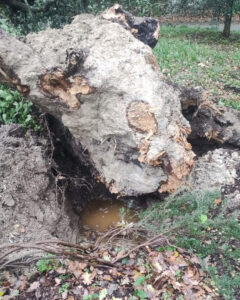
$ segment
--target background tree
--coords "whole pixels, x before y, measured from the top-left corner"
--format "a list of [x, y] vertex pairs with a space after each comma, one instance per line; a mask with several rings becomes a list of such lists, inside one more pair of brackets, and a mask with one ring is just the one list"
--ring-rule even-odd
[[23, 35], [31, 31], [37, 31], [42, 30], [48, 27], [58, 28], [67, 23], [71, 22], [73, 16], [85, 12], [96, 14], [117, 2], [123, 6], [125, 10], [131, 11], [134, 15], [147, 16], [161, 15], [166, 4], [167, 0], [156, 1], [158, 0], [118, 0], [120, 1], [112, 0], [0, 0], [0, 6], [1, 6], [8, 10], [11, 20]]
[[213, 16], [218, 18], [223, 15], [224, 19], [224, 27], [223, 34], [226, 38], [230, 36], [230, 31], [233, 13], [240, 12], [240, 0], [171, 0], [168, 8], [170, 12], [178, 13], [181, 12], [188, 12], [194, 14], [201, 14], [207, 11], [212, 11]]

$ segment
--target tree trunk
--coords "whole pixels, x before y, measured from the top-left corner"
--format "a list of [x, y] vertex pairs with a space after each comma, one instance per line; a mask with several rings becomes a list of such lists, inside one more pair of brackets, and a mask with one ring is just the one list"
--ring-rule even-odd
[[224, 16], [224, 25], [223, 36], [228, 38], [230, 35], [230, 31], [232, 19], [233, 8], [234, 0], [227, 0], [226, 3], [226, 8]]
[[87, 12], [88, 4], [89, 4], [89, 0], [82, 0], [83, 10], [85, 12]]
[[79, 156], [87, 155], [95, 172], [96, 178], [104, 183], [111, 192], [126, 195], [137, 195], [155, 192], [172, 192], [184, 182], [194, 163], [194, 154], [191, 150], [191, 145], [186, 141], [190, 131], [189, 123], [182, 115], [178, 93], [168, 84], [160, 73], [150, 47], [145, 45], [134, 37], [120, 25], [105, 20], [100, 16], [78, 15], [70, 25], [66, 25], [63, 29], [52, 29], [26, 35], [24, 43], [0, 31], [0, 81], [13, 85], [23, 94], [44, 110], [57, 118], [69, 129], [78, 144]]

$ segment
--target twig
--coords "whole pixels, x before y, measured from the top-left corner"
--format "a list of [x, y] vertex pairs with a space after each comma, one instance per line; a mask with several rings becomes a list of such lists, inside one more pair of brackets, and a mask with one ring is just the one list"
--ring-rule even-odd
[[118, 231], [119, 230], [118, 226], [117, 228], [109, 230], [102, 236], [101, 236], [97, 239], [95, 244], [94, 246], [94, 250], [96, 250], [99, 246], [103, 239], [110, 235], [111, 234]]
[[164, 236], [170, 232], [175, 230], [180, 227], [178, 226], [179, 227], [174, 227], [169, 229], [162, 233], [156, 236], [155, 236], [147, 241], [131, 249], [124, 255], [120, 257], [113, 260], [113, 264], [114, 264], [120, 260], [127, 257], [133, 252], [134, 252], [139, 249], [144, 247], [152, 245], [155, 242], [159, 239], [164, 237], [165, 238]]

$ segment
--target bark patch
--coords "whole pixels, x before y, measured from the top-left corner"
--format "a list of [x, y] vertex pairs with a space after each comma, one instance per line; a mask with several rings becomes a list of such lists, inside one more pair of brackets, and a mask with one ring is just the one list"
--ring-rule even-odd
[[133, 101], [129, 106], [127, 109], [127, 117], [129, 124], [130, 127], [135, 129], [135, 130], [140, 132], [143, 133], [155, 134], [157, 131], [157, 122], [155, 116], [151, 111], [151, 108], [149, 104], [142, 101]]
[[80, 95], [86, 95], [92, 93], [94, 89], [88, 84], [87, 80], [82, 77], [77, 76], [70, 78], [66, 78], [64, 72], [61, 70], [54, 71], [48, 72], [40, 77], [40, 84], [39, 82], [40, 87], [44, 92], [53, 97], [59, 99], [71, 109], [78, 109], [80, 106], [80, 100], [79, 102]]

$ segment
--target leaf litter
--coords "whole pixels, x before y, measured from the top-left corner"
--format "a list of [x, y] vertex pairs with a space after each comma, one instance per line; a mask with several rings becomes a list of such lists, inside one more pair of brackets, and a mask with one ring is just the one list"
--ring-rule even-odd
[[[118, 261], [112, 266], [104, 264], [100, 265], [95, 262], [66, 259], [58, 259], [51, 270], [48, 269], [44, 272], [36, 272], [29, 277], [23, 276], [17, 278], [13, 276], [8, 272], [4, 272], [0, 278], [0, 299], [4, 300], [13, 299], [21, 300], [26, 299], [30, 300], [35, 299], [61, 299], [70, 300], [81, 299], [85, 300], [96, 299], [116, 300], [125, 299], [171, 299], [175, 300], [184, 299], [221, 299], [217, 294], [216, 288], [210, 284], [209, 276], [202, 271], [198, 258], [182, 249], [170, 247], [163, 247], [159, 248], [147, 246], [133, 252], [126, 258]], [[124, 250], [116, 251], [110, 247], [108, 251], [98, 248], [99, 258], [107, 257], [110, 262], [121, 256], [125, 254]]]

